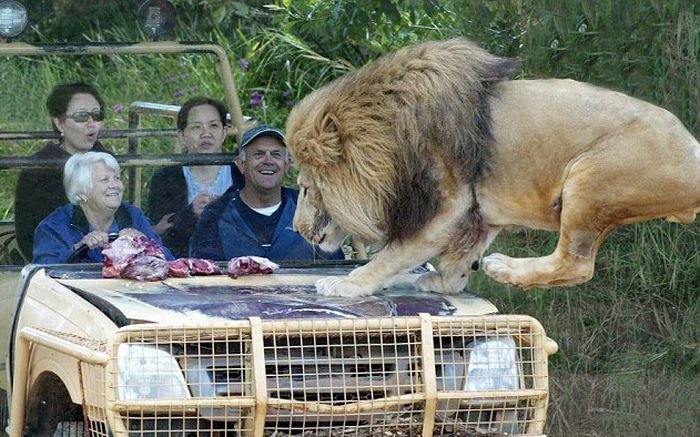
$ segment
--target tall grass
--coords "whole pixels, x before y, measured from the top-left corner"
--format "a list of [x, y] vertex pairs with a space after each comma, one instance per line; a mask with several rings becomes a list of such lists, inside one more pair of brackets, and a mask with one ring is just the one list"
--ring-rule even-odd
[[[566, 77], [606, 86], [660, 105], [677, 115], [697, 138], [700, 134], [700, 4], [681, 0], [626, 2], [607, 0], [432, 2], [354, 0], [327, 2], [287, 0], [270, 8], [252, 9], [249, 17], [221, 21], [221, 27], [179, 29], [179, 39], [196, 40], [214, 39], [230, 53], [245, 112], [258, 120], [282, 126], [292, 103], [315, 88], [393, 48], [419, 40], [460, 36], [470, 37], [497, 54], [519, 58], [522, 66], [518, 77]], [[547, 431], [550, 435], [629, 436], [692, 436], [700, 431], [700, 219], [690, 225], [680, 225], [659, 221], [625, 226], [612, 233], [599, 252], [594, 279], [576, 287], [524, 291], [497, 283], [478, 272], [471, 277], [469, 287], [492, 300], [503, 313], [522, 313], [537, 317], [561, 349], [551, 360], [551, 398]], [[83, 77], [97, 83], [111, 105], [143, 100], [180, 104], [192, 93], [222, 95], [211, 66], [193, 57], [162, 57], [152, 61], [113, 57], [82, 63], [71, 57], [47, 64], [28, 60], [0, 61], [0, 77], [5, 88], [23, 92], [0, 94], [0, 108], [23, 108], [0, 116], [0, 128], [11, 129], [35, 126], [49, 128], [43, 105], [47, 92], [56, 82]], [[551, 253], [558, 239], [555, 233], [521, 230], [501, 233], [490, 250], [517, 256], [538, 256]], [[0, 214], [12, 218], [12, 177], [1, 174]], [[133, 40], [133, 33], [104, 25], [89, 38]], [[24, 142], [2, 150], [1, 154], [31, 153], [38, 145]], [[104, 125], [117, 128], [125, 122], [124, 114], [112, 111]], [[168, 150], [168, 142], [147, 146], [147, 150]], [[214, 22], [199, 16], [184, 21], [193, 24]], [[252, 104], [254, 94], [263, 98]]]
[[[0, 58], [0, 79], [5, 92], [0, 93], [0, 107], [13, 109], [4, 111], [0, 118], [0, 131], [51, 131], [51, 123], [45, 105], [46, 98], [53, 86], [60, 83], [76, 81], [84, 81], [94, 84], [103, 96], [106, 104], [106, 117], [102, 129], [127, 129], [129, 105], [136, 101], [142, 101], [178, 105], [196, 95], [205, 95], [224, 100], [223, 87], [218, 77], [215, 57], [198, 54], [180, 54], [182, 55], [136, 56], [108, 55], [98, 56], [49, 56]], [[8, 170], [0, 172], [0, 220], [10, 220], [14, 215], [14, 201], [13, 197], [18, 171]], [[0, 156], [29, 156], [43, 147], [44, 142], [39, 140], [18, 140], [13, 142], [3, 141]], [[174, 138], [143, 138], [140, 144], [141, 152], [155, 154], [173, 151], [175, 147]], [[174, 121], [155, 117], [146, 117], [141, 126], [145, 128], [174, 128]], [[118, 154], [128, 153], [126, 140], [110, 139], [101, 141], [109, 149]], [[119, 30], [113, 30], [109, 37], [120, 41]], [[233, 141], [225, 143], [226, 150], [234, 150]], [[96, 35], [92, 38], [95, 42], [104, 40], [104, 35]], [[143, 189], [146, 194], [148, 187], [148, 177]]]

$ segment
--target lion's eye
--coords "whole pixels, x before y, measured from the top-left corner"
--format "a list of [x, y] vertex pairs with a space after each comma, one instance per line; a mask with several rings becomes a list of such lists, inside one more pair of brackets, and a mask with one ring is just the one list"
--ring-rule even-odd
[[302, 197], [306, 197], [307, 191], [308, 190], [304, 187], [300, 187], [300, 194]]

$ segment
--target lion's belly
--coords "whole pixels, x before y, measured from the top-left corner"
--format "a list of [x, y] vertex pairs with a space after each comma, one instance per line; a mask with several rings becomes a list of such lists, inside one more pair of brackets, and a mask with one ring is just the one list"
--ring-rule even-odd
[[559, 218], [560, 210], [558, 202], [558, 196], [551, 193], [555, 190], [548, 189], [538, 190], [534, 185], [526, 182], [521, 181], [496, 187], [492, 185], [482, 185], [477, 190], [477, 196], [481, 212], [485, 222], [494, 226], [521, 226], [536, 229], [555, 230], [559, 229]]

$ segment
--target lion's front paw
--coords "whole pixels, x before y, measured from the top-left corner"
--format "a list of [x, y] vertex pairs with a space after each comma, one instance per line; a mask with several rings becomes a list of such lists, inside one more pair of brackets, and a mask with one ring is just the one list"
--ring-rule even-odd
[[327, 277], [318, 280], [315, 285], [318, 293], [325, 296], [359, 297], [371, 295], [374, 290], [373, 288], [360, 285], [347, 277]]
[[481, 259], [481, 270], [492, 278], [499, 282], [509, 282], [511, 269], [508, 263], [510, 257], [498, 253], [494, 253]]
[[499, 253], [495, 253], [483, 258], [482, 263], [482, 270], [491, 278], [499, 282], [512, 285], [524, 289], [528, 289], [537, 286], [547, 285], [546, 278], [552, 275], [544, 275], [540, 273], [542, 261], [547, 259], [547, 257], [535, 258], [513, 258]]
[[499, 253], [495, 253], [482, 258], [481, 267], [483, 272], [496, 281], [504, 283], [512, 283], [512, 269], [508, 262], [512, 259], [505, 255]]
[[455, 294], [462, 290], [466, 284], [466, 281], [459, 281], [459, 283], [454, 284], [447, 280], [442, 272], [436, 271], [423, 274], [416, 280], [415, 285], [417, 289], [424, 291], [435, 292], [445, 294]]

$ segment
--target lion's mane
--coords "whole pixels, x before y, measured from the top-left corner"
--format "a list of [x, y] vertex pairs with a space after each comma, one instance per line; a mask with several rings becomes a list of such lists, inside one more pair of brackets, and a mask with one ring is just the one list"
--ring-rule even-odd
[[[367, 241], [397, 241], [413, 235], [436, 214], [442, 200], [438, 182], [441, 177], [450, 177], [454, 184], [472, 183], [482, 177], [488, 166], [491, 121], [488, 100], [492, 82], [509, 79], [518, 65], [515, 61], [494, 56], [465, 40], [428, 42], [398, 50], [338, 79], [308, 95], [294, 107], [288, 118], [286, 130], [288, 146], [299, 168], [310, 173], [321, 196], [323, 205], [336, 223], [346, 232]], [[445, 162], [456, 163], [446, 169]]]

